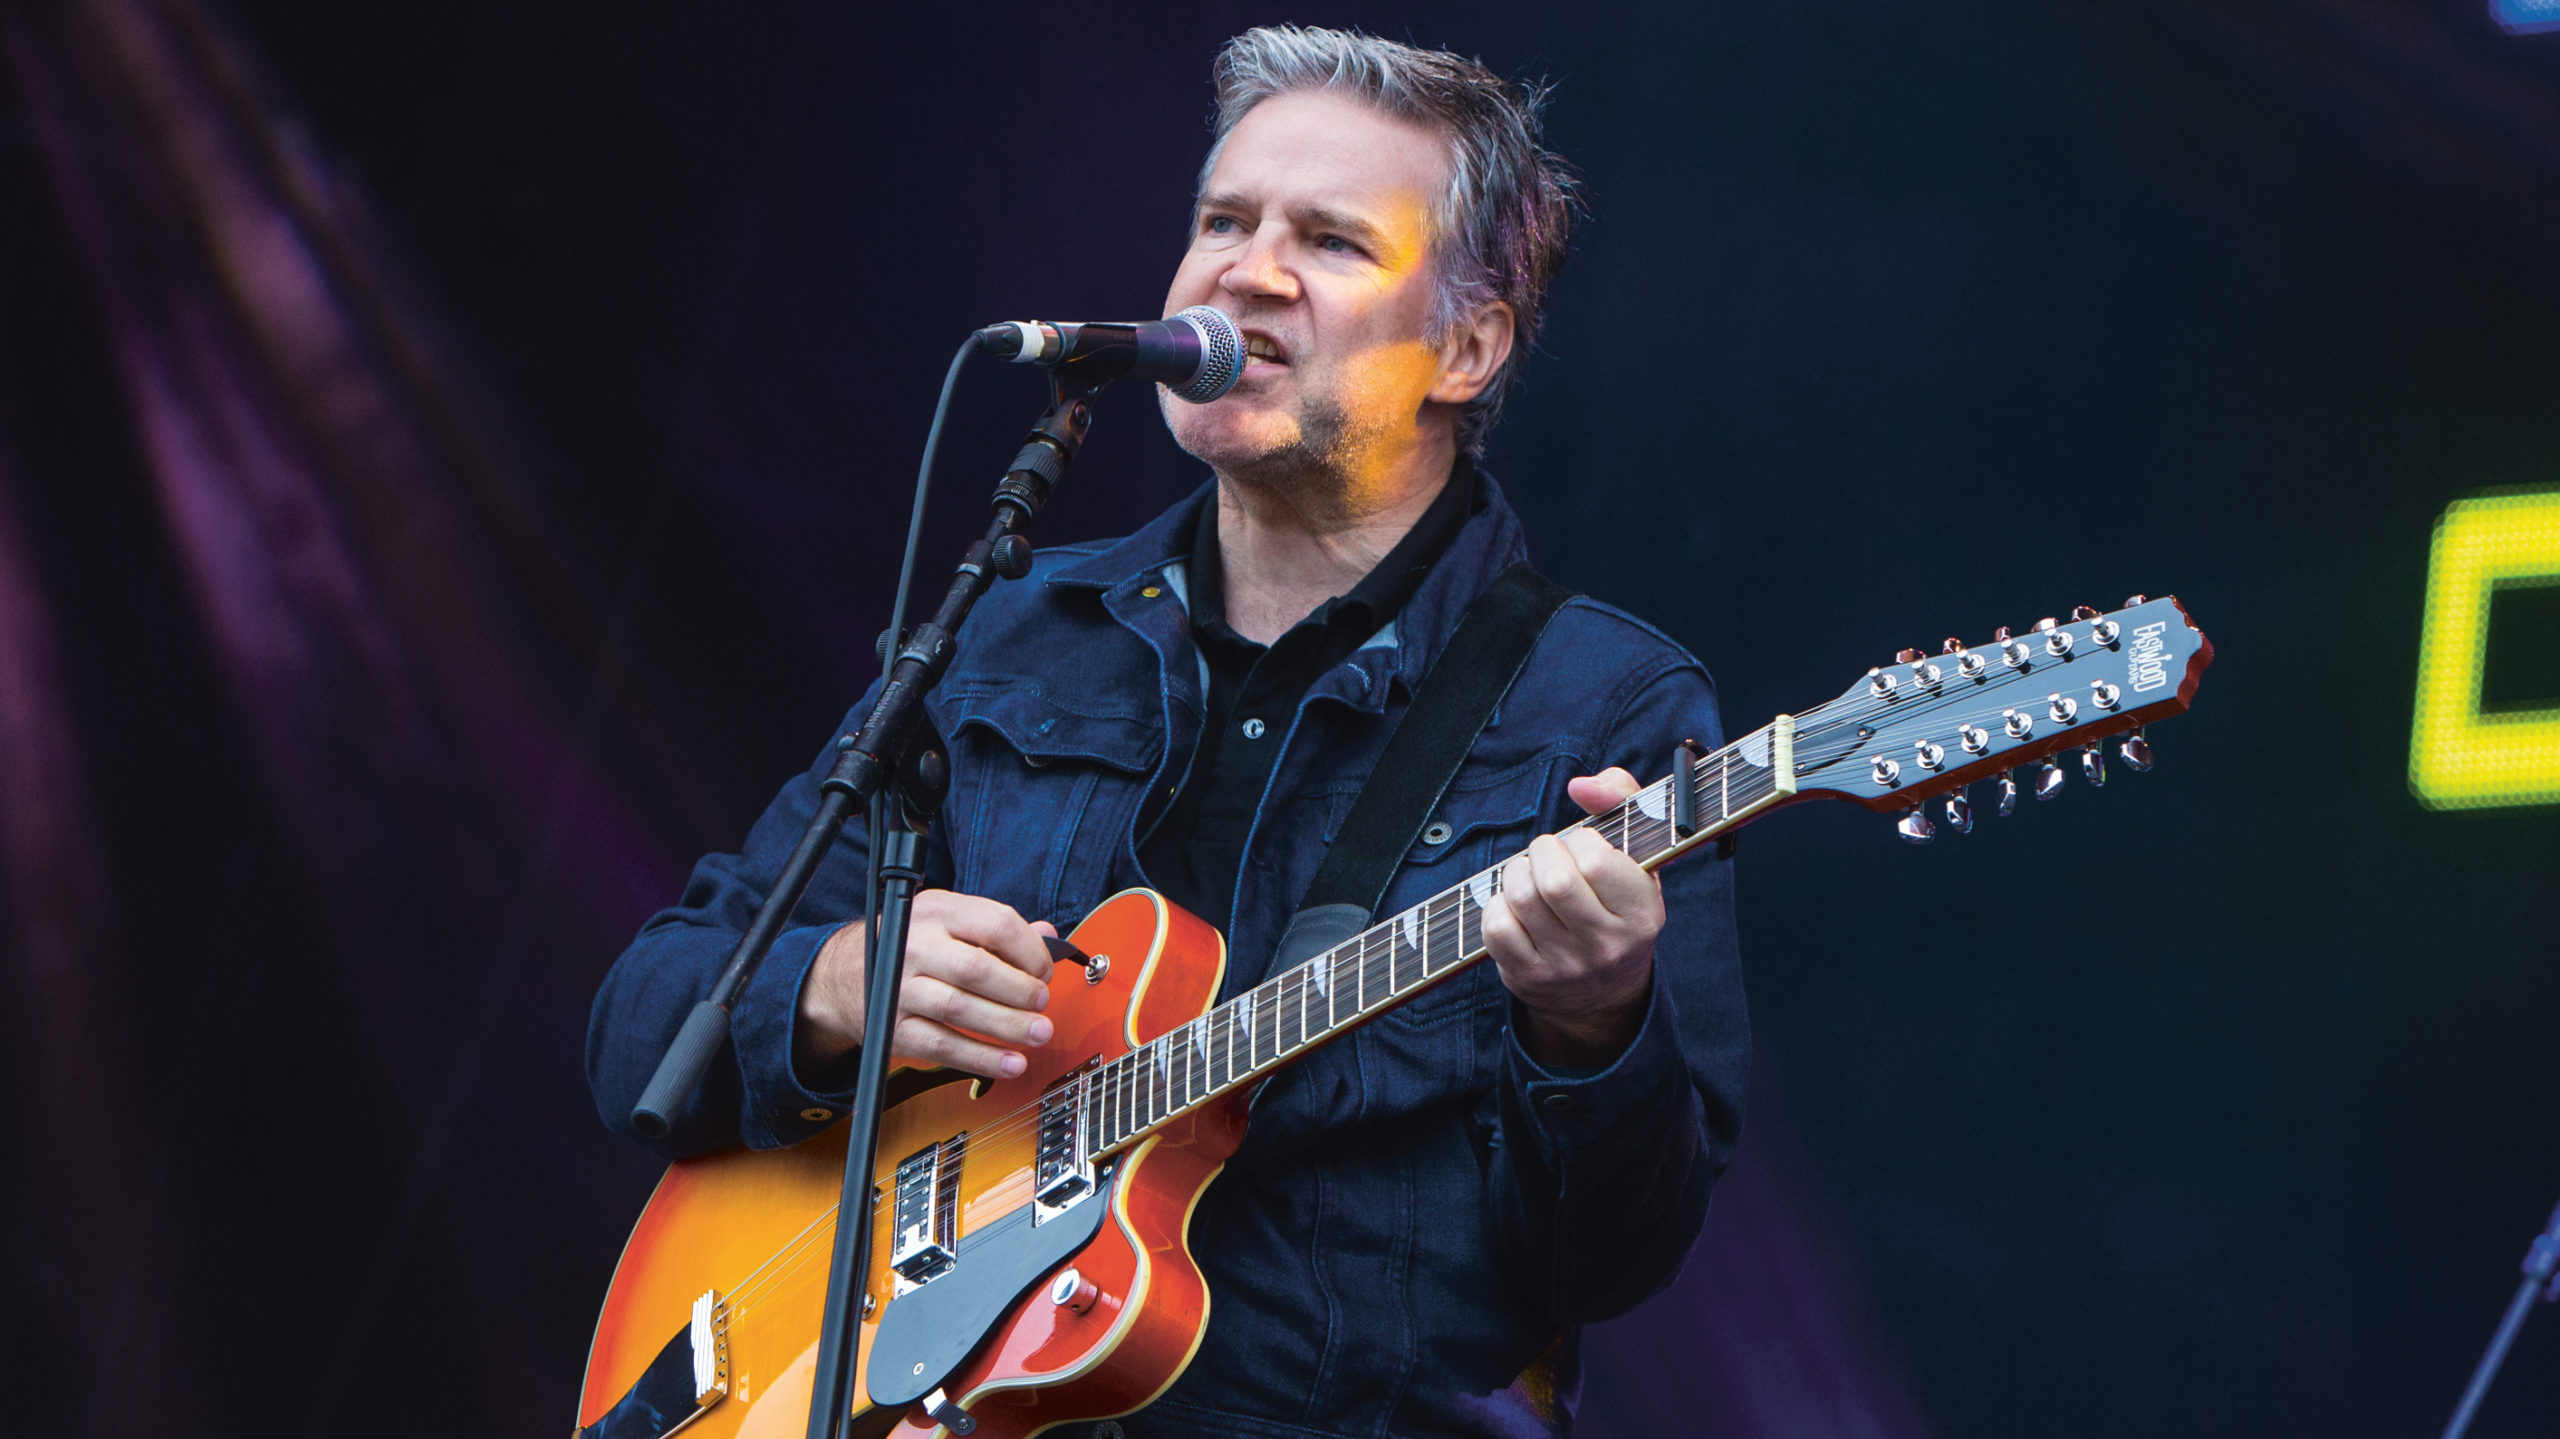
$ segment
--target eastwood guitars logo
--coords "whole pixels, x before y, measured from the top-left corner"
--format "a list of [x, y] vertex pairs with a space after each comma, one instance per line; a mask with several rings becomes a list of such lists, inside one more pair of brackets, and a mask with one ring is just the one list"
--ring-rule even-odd
[[2145, 692], [2166, 686], [2169, 682], [2167, 670], [2167, 648], [2164, 637], [2167, 624], [2165, 620], [2141, 626], [2135, 630], [2128, 658], [2132, 689], [2137, 692]]

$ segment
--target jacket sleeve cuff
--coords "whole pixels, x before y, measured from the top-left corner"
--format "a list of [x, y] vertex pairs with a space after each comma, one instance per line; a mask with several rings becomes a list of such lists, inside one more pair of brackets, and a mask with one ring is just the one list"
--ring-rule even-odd
[[1521, 1018], [1516, 999], [1509, 1031], [1507, 1078], [1519, 1117], [1525, 1119], [1538, 1156], [1551, 1171], [1563, 1168], [1573, 1151], [1606, 1144], [1629, 1127], [1660, 1125], [1666, 1099], [1687, 1090], [1689, 1077], [1678, 1038], [1676, 1006], [1669, 985], [1652, 984], [1646, 1011], [1637, 1033], [1611, 1064], [1597, 1070], [1551, 1069], [1532, 1057], [1521, 1040]]
[[[841, 1117], [850, 1106], [852, 1073], [850, 1064], [827, 1074], [804, 1074], [794, 1061], [801, 993], [819, 950], [840, 926], [812, 926], [787, 930], [778, 937], [732, 1012], [732, 1036], [744, 1094], [741, 1137], [752, 1148], [776, 1148], [800, 1143]], [[846, 1086], [840, 1089], [824, 1087], [839, 1080]]]

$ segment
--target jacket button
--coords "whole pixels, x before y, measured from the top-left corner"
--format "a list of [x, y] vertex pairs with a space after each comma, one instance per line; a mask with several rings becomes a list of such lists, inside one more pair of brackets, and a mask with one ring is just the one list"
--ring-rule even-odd
[[1453, 837], [1454, 830], [1446, 821], [1437, 821], [1428, 826], [1422, 833], [1421, 838], [1424, 844], [1434, 846], [1445, 844]]
[[834, 1117], [831, 1110], [823, 1107], [809, 1107], [800, 1111], [800, 1119], [811, 1122], [826, 1122]]
[[1242, 722], [1241, 731], [1247, 740], [1259, 740], [1266, 732], [1265, 722], [1259, 718], [1249, 718]]

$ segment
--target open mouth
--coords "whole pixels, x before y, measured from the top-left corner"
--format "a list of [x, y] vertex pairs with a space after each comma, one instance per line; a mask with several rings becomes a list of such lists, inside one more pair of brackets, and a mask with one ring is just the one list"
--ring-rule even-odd
[[1277, 340], [1266, 334], [1256, 331], [1246, 331], [1244, 335], [1246, 360], [1250, 363], [1256, 361], [1285, 366], [1288, 362], [1285, 350]]

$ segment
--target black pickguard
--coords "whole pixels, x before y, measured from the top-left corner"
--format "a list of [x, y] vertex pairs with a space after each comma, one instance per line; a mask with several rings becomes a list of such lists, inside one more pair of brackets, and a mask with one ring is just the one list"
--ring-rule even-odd
[[890, 1302], [877, 1325], [865, 1379], [865, 1390], [873, 1404], [893, 1408], [911, 1404], [942, 1385], [979, 1345], [1006, 1309], [1059, 1265], [1083, 1249], [1099, 1231], [1113, 1196], [1114, 1177], [1099, 1173], [1095, 1189], [1082, 1203], [1036, 1227], [1028, 1204], [1000, 1221], [960, 1238], [951, 1269], [921, 1287]]

